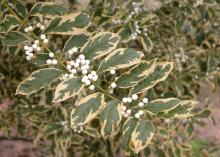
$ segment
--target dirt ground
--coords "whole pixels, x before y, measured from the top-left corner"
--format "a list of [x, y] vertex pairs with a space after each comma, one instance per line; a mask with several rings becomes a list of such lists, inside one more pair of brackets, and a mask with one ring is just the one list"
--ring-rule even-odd
[[[216, 144], [220, 144], [220, 109], [219, 111], [220, 105], [220, 89], [218, 89], [213, 93], [208, 86], [209, 85], [204, 84], [201, 89], [200, 93], [198, 97], [199, 102], [201, 102], [200, 105], [212, 104], [210, 105], [213, 109], [213, 117], [214, 115], [216, 121], [216, 125], [213, 125], [212, 121], [210, 119], [206, 121], [208, 125], [203, 128], [198, 128], [196, 132], [197, 135], [202, 138], [207, 140], [208, 142]], [[15, 140], [0, 139], [0, 157], [44, 157], [40, 151], [29, 141]]]

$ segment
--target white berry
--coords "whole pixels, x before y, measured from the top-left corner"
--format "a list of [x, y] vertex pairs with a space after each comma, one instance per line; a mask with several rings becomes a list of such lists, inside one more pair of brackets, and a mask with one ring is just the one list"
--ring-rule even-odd
[[75, 76], [73, 74], [69, 74], [69, 78], [73, 78]]
[[71, 72], [71, 73], [76, 74], [77, 72], [77, 70], [76, 69], [72, 69]]
[[73, 47], [72, 50], [75, 54], [78, 50], [78, 48], [77, 47]]
[[123, 103], [127, 103], [128, 101], [128, 100], [125, 96], [122, 100]]
[[41, 47], [37, 47], [36, 51], [37, 49], [37, 52], [41, 51]]
[[129, 108], [126, 112], [127, 114], [131, 114], [131, 110]]
[[70, 70], [71, 69], [71, 65], [67, 65], [67, 69]]
[[41, 36], [40, 34], [40, 37], [42, 40], [47, 38], [46, 37], [43, 33]]
[[135, 118], [140, 118], [140, 114], [139, 113], [135, 113]]
[[29, 47], [26, 45], [25, 47], [24, 45], [24, 50], [28, 50]]
[[74, 67], [76, 68], [79, 67], [79, 63], [74, 63]]
[[33, 53], [29, 53], [28, 57], [29, 56], [32, 58], [33, 57]]
[[82, 74], [85, 75], [89, 72], [86, 70], [82, 70]]
[[113, 68], [111, 71], [110, 69], [110, 74], [112, 74], [112, 75], [116, 73], [116, 72]]
[[57, 60], [55, 59], [53, 59], [52, 62], [53, 65], [56, 65], [57, 64]]
[[139, 107], [143, 107], [144, 105], [144, 103], [143, 102], [139, 102], [138, 105]]
[[144, 110], [140, 110], [138, 111], [139, 115], [143, 115], [144, 112], [142, 111]]
[[30, 56], [26, 56], [26, 60], [29, 60], [27, 61], [31, 60], [31, 57]]
[[49, 57], [53, 58], [54, 57], [54, 53], [52, 52], [50, 52], [49, 55]]
[[31, 53], [29, 51], [25, 51], [25, 54], [28, 55]]
[[37, 44], [33, 44], [32, 47], [34, 49], [35, 49], [39, 46]]
[[95, 86], [94, 85], [90, 85], [89, 88], [90, 90], [94, 90], [95, 88]]
[[47, 39], [43, 39], [43, 43], [46, 43], [44, 44], [48, 43], [49, 40]]
[[133, 94], [132, 97], [133, 100], [137, 100], [138, 99], [138, 95], [137, 94]]
[[144, 98], [143, 101], [145, 103], [149, 102], [148, 101], [148, 98]]
[[93, 79], [93, 75], [91, 74], [89, 74], [88, 77], [90, 80]]
[[93, 81], [97, 81], [98, 77], [98, 75], [94, 75], [93, 77]]
[[30, 29], [26, 28], [24, 30], [26, 33], [30, 31], [28, 30]]
[[41, 25], [40, 29], [43, 30], [45, 29], [45, 26], [43, 25]]
[[31, 47], [29, 47], [28, 50], [29, 52], [33, 52], [33, 48]]
[[86, 80], [85, 83], [86, 85], [90, 85], [91, 83], [91, 81], [90, 80]]
[[112, 84], [111, 82], [111, 87], [113, 88], [117, 88], [115, 87], [117, 86], [115, 82], [113, 82]]
[[86, 60], [86, 64], [89, 65], [90, 63], [90, 61], [88, 60]]
[[132, 101], [133, 100], [129, 97], [126, 99], [128, 99], [128, 103], [131, 103]]
[[72, 49], [68, 50], [68, 53], [69, 55], [73, 55], [73, 51], [71, 50]]
[[69, 64], [73, 66], [75, 62], [71, 60], [69, 63]]
[[82, 53], [80, 56], [79, 54], [79, 59], [82, 59], [80, 60], [85, 59], [85, 57]]
[[34, 27], [30, 26], [28, 27], [29, 31], [32, 31], [34, 29], [32, 28]]
[[94, 76], [97, 74], [95, 73], [97, 72], [93, 71], [90, 73]]
[[122, 111], [125, 111], [126, 110], [126, 106], [123, 105], [122, 107]]
[[52, 60], [50, 59], [48, 59], [47, 62], [48, 65], [51, 65], [52, 64]]

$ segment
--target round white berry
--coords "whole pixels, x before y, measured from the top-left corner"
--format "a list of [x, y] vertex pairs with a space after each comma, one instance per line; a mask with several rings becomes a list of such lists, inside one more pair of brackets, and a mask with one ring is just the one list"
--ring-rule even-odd
[[149, 102], [148, 101], [148, 98], [144, 98], [143, 101], [145, 103]]
[[89, 72], [86, 70], [82, 70], [82, 74], [85, 75]]
[[53, 59], [52, 62], [53, 65], [56, 65], [57, 64], [57, 60], [55, 59]]
[[41, 23], [37, 23], [36, 25], [39, 29], [41, 27]]
[[139, 115], [143, 115], [144, 112], [142, 111], [144, 110], [140, 110], [138, 111]]
[[31, 59], [31, 57], [30, 56], [26, 56], [26, 60], [30, 61]]
[[40, 29], [43, 30], [45, 29], [45, 26], [43, 25], [41, 25]]
[[125, 111], [126, 110], [126, 106], [123, 105], [121, 109], [123, 110], [121, 111]]
[[29, 51], [25, 51], [25, 53], [27, 56], [31, 53]]
[[34, 27], [30, 26], [28, 27], [29, 31], [32, 31], [34, 29], [32, 28]]
[[89, 69], [89, 65], [84, 65], [85, 69], [88, 70]]
[[47, 61], [46, 61], [48, 65], [51, 65], [52, 64], [52, 60], [51, 59], [47, 59]]
[[115, 82], [113, 82], [112, 84], [111, 82], [111, 87], [113, 88], [117, 88], [115, 87], [117, 86]]
[[110, 74], [112, 74], [112, 75], [116, 73], [116, 72], [113, 68], [111, 71], [110, 69]]
[[140, 118], [140, 114], [139, 113], [135, 113], [135, 118]]
[[43, 39], [43, 43], [46, 43], [44, 44], [48, 43], [49, 40], [47, 39]]
[[132, 102], [132, 98], [128, 97], [127, 100], [128, 98], [128, 103], [131, 103]]
[[40, 38], [43, 39], [41, 40], [46, 39], [46, 35], [42, 34], [41, 33]]
[[137, 100], [138, 99], [138, 95], [137, 94], [133, 94], [132, 97], [133, 100]]
[[80, 63], [81, 61], [78, 57], [76, 60], [76, 63]]
[[32, 47], [34, 49], [35, 49], [39, 46], [37, 44], [33, 44]]
[[26, 28], [24, 30], [26, 33], [30, 31], [28, 30], [30, 29]]
[[73, 66], [75, 62], [71, 60], [69, 63], [69, 64]]
[[75, 76], [73, 74], [69, 74], [69, 78], [73, 78]]
[[85, 59], [81, 59], [80, 63], [83, 65], [87, 64], [86, 63]]
[[97, 72], [93, 71], [90, 73], [94, 76], [97, 74], [95, 73]]
[[78, 50], [78, 48], [77, 47], [73, 47], [72, 50], [75, 54]]
[[72, 49], [68, 50], [68, 53], [69, 55], [73, 55], [73, 51], [71, 50]]
[[93, 75], [91, 74], [89, 74], [88, 77], [91, 81], [93, 79]]
[[69, 70], [72, 68], [71, 65], [67, 65], [66, 68]]
[[29, 47], [28, 50], [29, 52], [33, 52], [33, 48], [31, 47]]
[[131, 114], [131, 110], [129, 108], [126, 112], [127, 114]]
[[80, 58], [81, 60], [86, 58], [85, 57], [83, 54], [80, 54], [79, 56], [79, 60]]
[[81, 81], [85, 83], [88, 79], [88, 78], [85, 74], [85, 77], [84, 75]]
[[26, 45], [25, 47], [24, 45], [24, 50], [28, 50], [29, 47]]
[[29, 55], [28, 56], [32, 58], [33, 57], [33, 53], [29, 53]]
[[71, 73], [76, 74], [77, 72], [77, 70], [75, 69], [71, 69]]
[[125, 96], [122, 100], [123, 103], [127, 103], [128, 101], [128, 100]]
[[122, 115], [126, 118], [129, 117], [129, 114], [125, 113]]
[[93, 81], [97, 81], [98, 77], [98, 75], [93, 75]]
[[75, 68], [79, 67], [79, 63], [76, 62], [75, 64], [74, 62], [74, 66]]
[[53, 58], [54, 57], [54, 53], [52, 52], [50, 52], [49, 55], [49, 57]]
[[36, 51], [37, 49], [37, 52], [41, 51], [41, 47], [37, 47]]
[[94, 90], [95, 88], [95, 86], [94, 85], [90, 85], [89, 88], [90, 90]]
[[138, 105], [139, 107], [143, 107], [144, 105], [144, 103], [143, 102], [139, 102]]
[[113, 94], [113, 89], [111, 89], [113, 88], [109, 89], [109, 93], [112, 94]]
[[90, 80], [86, 80], [85, 83], [86, 85], [90, 85], [91, 83], [91, 81]]
[[69, 74], [65, 73], [67, 74], [64, 74], [64, 77], [67, 78], [69, 77]]

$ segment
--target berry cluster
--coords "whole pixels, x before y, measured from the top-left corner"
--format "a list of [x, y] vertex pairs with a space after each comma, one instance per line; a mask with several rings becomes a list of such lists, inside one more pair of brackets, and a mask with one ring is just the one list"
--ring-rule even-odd
[[135, 30], [131, 35], [131, 37], [133, 40], [137, 38], [138, 35], [143, 34], [146, 36], [148, 35], [147, 32], [147, 28], [144, 28], [142, 31], [139, 24], [138, 25], [138, 21], [135, 21], [134, 25], [135, 29]]
[[50, 59], [47, 59], [46, 63], [49, 65], [56, 65], [58, 63], [56, 59], [54, 59], [54, 55], [55, 56], [53, 52], [50, 52], [49, 55]]
[[61, 121], [61, 125], [64, 127], [64, 131], [68, 131], [69, 129], [67, 121]]
[[33, 52], [37, 52], [41, 51], [41, 47], [39, 45], [39, 40], [35, 40], [34, 43], [33, 42], [31, 46], [27, 45], [24, 46], [25, 54], [26, 54], [26, 58], [27, 60], [31, 60], [32, 59], [34, 55]]
[[[130, 102], [134, 101], [138, 100], [138, 95], [136, 94], [134, 94], [130, 97], [124, 97], [122, 100], [123, 103], [125, 104], [132, 103]], [[131, 113], [131, 109], [127, 109], [127, 108], [124, 104], [122, 107], [122, 115], [126, 118], [130, 116], [132, 112]], [[148, 100], [149, 99], [145, 98], [140, 102], [138, 104], [139, 107], [143, 107], [148, 101]], [[138, 112], [134, 114], [135, 118], [140, 118], [143, 114], [144, 112], [141, 110], [138, 111]]]
[[86, 75], [83, 76], [81, 81], [87, 85], [87, 87], [88, 85], [90, 90], [94, 90], [95, 88], [95, 86], [90, 84], [92, 83], [90, 82], [95, 81], [93, 82], [97, 81], [98, 77], [97, 73], [94, 71], [93, 70], [90, 74]]
[[83, 126], [75, 126], [73, 129], [75, 133], [76, 133], [80, 134], [83, 130]]

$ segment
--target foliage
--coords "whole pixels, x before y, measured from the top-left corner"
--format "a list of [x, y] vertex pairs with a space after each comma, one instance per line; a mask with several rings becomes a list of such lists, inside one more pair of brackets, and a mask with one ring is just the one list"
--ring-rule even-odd
[[[150, 0], [144, 2], [138, 1], [118, 1], [114, 0], [104, 1], [91, 1], [87, 10], [80, 12], [80, 8], [73, 2], [69, 2], [69, 6], [65, 7], [52, 2], [14, 2], [10, 5], [3, 1], [2, 20], [0, 27], [2, 49], [1, 54], [1, 89], [2, 97], [10, 97], [12, 101], [10, 106], [0, 115], [1, 127], [10, 137], [10, 129], [14, 121], [18, 121], [19, 135], [30, 138], [40, 146], [45, 146], [42, 142], [49, 141], [50, 153], [57, 156], [114, 156], [123, 150], [126, 155], [134, 155], [147, 156], [152, 153], [158, 156], [196, 156], [202, 148], [203, 142], [196, 140], [189, 142], [193, 137], [195, 125], [202, 124], [201, 119], [211, 116], [210, 109], [196, 109], [197, 102], [191, 99], [197, 95], [201, 81], [205, 79], [214, 85], [219, 85], [219, 38], [217, 11], [219, 7], [219, 2], [206, 2], [202, 5], [196, 3], [193, 7], [189, 1], [167, 1], [163, 2], [157, 1], [157, 7], [149, 4]], [[211, 152], [209, 148], [204, 148], [204, 152]]]

